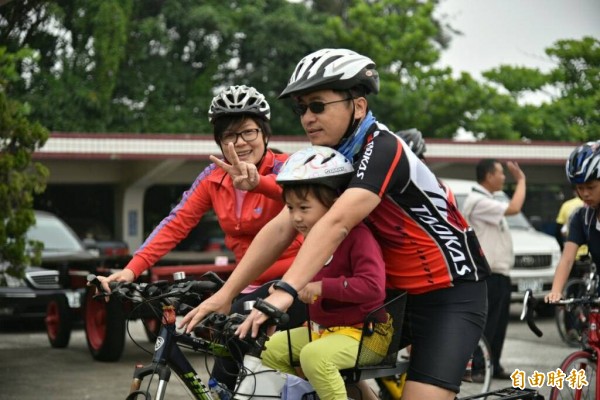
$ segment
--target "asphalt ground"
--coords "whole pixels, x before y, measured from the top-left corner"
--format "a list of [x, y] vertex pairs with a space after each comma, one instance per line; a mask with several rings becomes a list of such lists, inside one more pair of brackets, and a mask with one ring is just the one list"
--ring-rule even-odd
[[[131, 381], [133, 369], [136, 363], [149, 363], [151, 356], [135, 345], [132, 339], [128, 339], [121, 361], [108, 363], [94, 361], [89, 354], [83, 330], [81, 328], [74, 330], [69, 346], [64, 349], [54, 349], [50, 347], [43, 327], [19, 326], [12, 324], [3, 324], [0, 328], [0, 400], [39, 400], [124, 399], [127, 395]], [[539, 318], [538, 323], [545, 335], [541, 338], [536, 337], [527, 327], [525, 323], [518, 320], [518, 305], [514, 305], [502, 360], [504, 367], [510, 371], [517, 368], [524, 371], [528, 375], [536, 371], [544, 373], [555, 370], [566, 355], [573, 350], [562, 343], [552, 318]], [[169, 399], [189, 399], [182, 385], [173, 374], [167, 391]], [[134, 322], [131, 326], [132, 337], [149, 351], [154, 347], [147, 339], [140, 322]], [[204, 356], [189, 352], [189, 358], [202, 378], [206, 378], [207, 365], [211, 363]], [[510, 381], [493, 380], [493, 389], [510, 386]], [[547, 398], [550, 388], [545, 386], [538, 390]]]

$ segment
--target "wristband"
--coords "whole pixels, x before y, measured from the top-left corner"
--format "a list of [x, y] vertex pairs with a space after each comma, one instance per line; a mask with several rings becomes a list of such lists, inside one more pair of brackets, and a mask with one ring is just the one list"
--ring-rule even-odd
[[287, 293], [293, 297], [293, 299], [297, 299], [298, 293], [292, 286], [285, 282], [281, 280], [280, 280], [273, 284], [273, 288], [276, 289], [281, 290]]

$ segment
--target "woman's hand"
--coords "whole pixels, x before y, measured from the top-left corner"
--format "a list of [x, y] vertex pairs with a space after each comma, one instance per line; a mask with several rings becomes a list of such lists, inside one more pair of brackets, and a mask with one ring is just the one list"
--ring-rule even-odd
[[190, 333], [194, 328], [199, 323], [208, 315], [214, 312], [224, 314], [229, 314], [231, 306], [231, 301], [230, 297], [226, 296], [220, 290], [205, 300], [199, 305], [185, 315], [178, 326], [178, 328], [185, 328], [185, 333]]
[[135, 281], [135, 275], [132, 270], [126, 268], [122, 270], [112, 274], [107, 277], [101, 276], [97, 276], [97, 279], [101, 282], [103, 289], [106, 293], [111, 293], [109, 286], [109, 282], [124, 282], [129, 283]]
[[212, 155], [209, 156], [209, 159], [231, 176], [234, 187], [240, 190], [250, 191], [256, 188], [260, 181], [260, 175], [255, 164], [240, 161], [235, 150], [233, 143], [229, 143], [228, 145], [222, 148], [225, 158], [231, 162], [230, 164]]

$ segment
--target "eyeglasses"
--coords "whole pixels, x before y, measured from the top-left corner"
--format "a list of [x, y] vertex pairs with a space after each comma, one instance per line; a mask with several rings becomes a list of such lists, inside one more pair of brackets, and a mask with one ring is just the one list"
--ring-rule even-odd
[[299, 117], [305, 114], [307, 110], [310, 110], [312, 113], [317, 114], [324, 112], [325, 106], [330, 104], [347, 101], [353, 99], [352, 96], [344, 99], [327, 102], [322, 102], [318, 101], [310, 102], [309, 104], [295, 103], [293, 106], [293, 110]]
[[240, 132], [234, 133], [235, 132], [228, 133], [224, 133], [220, 139], [221, 143], [226, 144], [232, 143], [235, 145], [240, 136], [246, 142], [252, 142], [258, 137], [258, 133], [262, 130], [258, 128], [254, 128], [252, 129], [247, 129]]

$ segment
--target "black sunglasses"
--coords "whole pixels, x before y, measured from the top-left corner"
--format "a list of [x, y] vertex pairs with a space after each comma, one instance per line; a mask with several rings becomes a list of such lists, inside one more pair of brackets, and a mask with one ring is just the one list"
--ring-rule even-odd
[[353, 97], [349, 97], [344, 99], [327, 102], [314, 101], [307, 104], [298, 103], [294, 103], [293, 107], [293, 111], [299, 116], [301, 116], [305, 114], [307, 110], [310, 110], [312, 113], [317, 114], [324, 112], [325, 106], [330, 104], [347, 101], [353, 99]]

